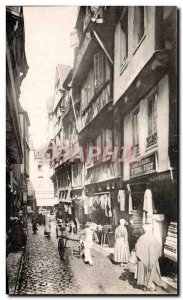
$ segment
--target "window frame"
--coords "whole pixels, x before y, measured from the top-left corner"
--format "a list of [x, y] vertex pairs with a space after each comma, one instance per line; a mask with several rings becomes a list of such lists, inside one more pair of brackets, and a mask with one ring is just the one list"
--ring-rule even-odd
[[[157, 133], [157, 117], [158, 119], [157, 112], [157, 108], [158, 94], [158, 90], [157, 88], [155, 89], [148, 95], [147, 100], [147, 106], [148, 122], [148, 137], [152, 136], [152, 135]], [[152, 108], [151, 125], [151, 133], [150, 131], [149, 122], [150, 118], [149, 113], [149, 104], [152, 100], [154, 103], [154, 104], [153, 106], [152, 104]], [[154, 111], [154, 106], [155, 104], [156, 105], [156, 109]], [[156, 128], [156, 131], [153, 131], [154, 128]], [[153, 125], [154, 123], [155, 125], [155, 126]], [[153, 120], [154, 118], [154, 122]], [[157, 113], [154, 113], [155, 112]]]
[[[128, 7], [125, 7], [122, 13], [119, 21], [120, 29], [120, 38], [119, 36], [120, 42], [120, 47], [119, 51], [120, 55], [120, 74], [123, 70], [123, 67], [128, 63], [129, 51], [129, 35], [128, 26], [129, 22], [128, 11]], [[125, 16], [126, 16], [127, 13], [127, 34], [126, 38], [127, 46], [126, 44], [127, 51], [126, 49], [127, 54], [126, 52], [126, 56], [123, 61], [122, 63], [121, 56], [121, 50], [122, 52], [121, 46], [122, 42], [121, 38], [122, 28], [122, 21], [123, 21]]]
[[[145, 38], [146, 36], [147, 19], [146, 17], [147, 13], [146, 10], [146, 6], [135, 6], [134, 8], [133, 23], [133, 38], [134, 42], [133, 47], [134, 51], [133, 49], [133, 55], [135, 54], [138, 49]], [[144, 30], [143, 34], [140, 39], [136, 44], [135, 41], [135, 9], [138, 7], [143, 7], [144, 9]]]
[[[95, 90], [101, 87], [105, 82], [105, 56], [103, 50], [101, 50], [95, 54], [94, 57], [94, 86]], [[100, 62], [102, 62], [102, 66], [100, 71], [100, 69]], [[102, 54], [102, 58], [100, 61], [100, 54]], [[102, 73], [102, 81], [101, 78], [100, 73]], [[99, 84], [96, 84], [97, 81], [99, 81]], [[98, 63], [98, 66], [95, 65]], [[98, 56], [98, 61], [97, 59]]]
[[[135, 108], [132, 112], [132, 132], [133, 138], [132, 136], [133, 141], [133, 145], [132, 146], [140, 145], [139, 144], [139, 113], [140, 111], [139, 106]], [[135, 129], [134, 122], [134, 116], [138, 116], [136, 120], [137, 124], [136, 125], [137, 127], [135, 132], [134, 127]], [[136, 136], [135, 138], [135, 134], [136, 132]], [[136, 138], [136, 142], [135, 140]]]

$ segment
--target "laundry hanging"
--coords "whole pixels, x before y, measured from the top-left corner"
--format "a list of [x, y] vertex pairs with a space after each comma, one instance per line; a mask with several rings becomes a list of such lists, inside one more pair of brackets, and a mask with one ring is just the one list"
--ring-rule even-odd
[[120, 203], [120, 211], [125, 211], [125, 191], [123, 190], [119, 190], [118, 193], [118, 203]]

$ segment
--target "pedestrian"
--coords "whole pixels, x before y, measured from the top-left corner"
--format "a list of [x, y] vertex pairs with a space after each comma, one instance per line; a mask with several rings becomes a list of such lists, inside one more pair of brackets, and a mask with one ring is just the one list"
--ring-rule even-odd
[[38, 229], [37, 226], [37, 218], [36, 214], [32, 214], [32, 228], [33, 234], [36, 234]]
[[90, 223], [86, 223], [86, 227], [85, 229], [81, 231], [80, 236], [80, 243], [82, 250], [82, 252], [84, 256], [84, 262], [89, 264], [91, 266], [93, 265], [93, 261], [91, 255], [91, 250], [93, 246], [93, 242], [98, 242], [98, 238], [94, 230], [93, 229], [92, 225]]
[[150, 224], [144, 224], [143, 227], [145, 234], [141, 235], [137, 242], [135, 247], [136, 251], [136, 255], [138, 259], [137, 266], [137, 285], [145, 290], [155, 291], [155, 284], [160, 287], [162, 284], [161, 280], [161, 276], [158, 259], [161, 255], [161, 246], [155, 236], [153, 235], [152, 230], [152, 225]]
[[124, 226], [126, 221], [124, 220], [126, 219], [120, 219], [120, 225], [116, 228], [115, 232], [115, 236], [114, 255], [114, 261], [122, 266], [124, 265], [122, 264], [128, 263], [129, 255], [130, 255], [128, 239], [128, 235], [126, 227]]
[[51, 220], [50, 215], [48, 212], [47, 215], [45, 217], [45, 229], [44, 234], [49, 237], [50, 237], [51, 229]]

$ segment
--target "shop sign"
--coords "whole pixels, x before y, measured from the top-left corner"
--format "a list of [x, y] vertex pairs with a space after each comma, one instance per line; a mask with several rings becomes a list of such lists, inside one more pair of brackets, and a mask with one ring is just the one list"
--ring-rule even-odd
[[138, 161], [131, 164], [130, 165], [130, 177], [134, 177], [143, 175], [151, 173], [156, 171], [156, 161], [155, 152], [154, 154], [144, 158]]

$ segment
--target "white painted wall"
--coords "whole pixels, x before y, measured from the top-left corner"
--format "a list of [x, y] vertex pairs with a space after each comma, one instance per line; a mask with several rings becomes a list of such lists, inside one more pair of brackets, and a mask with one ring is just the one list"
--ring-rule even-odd
[[[157, 150], [158, 156], [158, 167], [157, 171], [160, 172], [168, 170], [169, 165], [168, 150], [168, 143], [169, 121], [169, 90], [168, 75], [165, 75], [157, 84], [158, 89], [157, 110], [157, 132], [158, 140], [157, 147], [150, 149], [147, 152], [146, 145], [146, 139], [148, 136], [148, 119], [147, 102], [147, 98], [142, 99], [139, 103], [139, 149], [140, 157], [138, 158], [142, 158], [146, 155], [149, 155]], [[130, 149], [133, 144], [132, 123], [132, 113], [130, 112], [125, 116], [124, 121], [124, 148]], [[124, 180], [130, 180], [130, 162], [128, 158], [124, 161]]]
[[114, 60], [114, 104], [121, 97], [142, 69], [152, 56], [155, 49], [155, 7], [145, 7], [146, 23], [145, 28], [145, 36], [143, 40], [134, 54], [135, 47], [134, 49], [134, 24], [134, 7], [132, 6], [128, 8], [128, 37], [129, 41], [128, 46], [129, 50], [128, 51], [129, 55], [128, 56], [128, 63], [126, 67], [120, 75], [120, 22], [116, 25], [115, 32]]

